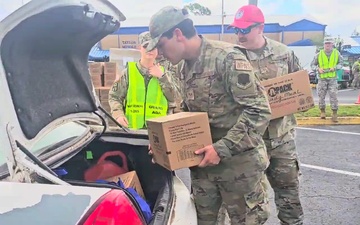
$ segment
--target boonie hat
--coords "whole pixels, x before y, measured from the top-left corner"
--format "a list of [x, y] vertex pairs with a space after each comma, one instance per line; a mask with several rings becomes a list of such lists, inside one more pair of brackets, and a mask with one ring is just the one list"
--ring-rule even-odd
[[151, 17], [149, 25], [149, 30], [151, 38], [148, 45], [146, 50], [149, 51], [153, 50], [157, 45], [162, 35], [186, 19], [189, 18], [189, 13], [187, 9], [183, 8], [183, 9], [176, 7], [170, 6], [166, 6], [159, 11]]

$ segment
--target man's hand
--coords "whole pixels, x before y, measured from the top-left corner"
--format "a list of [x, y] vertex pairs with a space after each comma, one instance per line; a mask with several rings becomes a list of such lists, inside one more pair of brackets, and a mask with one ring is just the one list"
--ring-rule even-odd
[[[150, 143], [148, 146], [148, 151], [149, 149], [148, 154], [152, 157], [153, 156], [153, 152], [152, 151]], [[154, 158], [152, 158], [152, 163], [156, 164], [155, 163]]]
[[126, 117], [122, 116], [121, 116], [116, 119], [119, 124], [127, 128], [128, 128], [128, 122]]
[[150, 75], [158, 78], [162, 77], [164, 73], [161, 69], [159, 64], [155, 65], [149, 68], [149, 71]]
[[334, 72], [335, 70], [335, 68], [331, 68], [330, 71], [330, 72]]
[[318, 71], [320, 74], [324, 73], [324, 70], [321, 68], [319, 68]]
[[203, 159], [198, 166], [200, 167], [213, 166], [218, 165], [220, 161], [220, 157], [219, 156], [215, 150], [213, 146], [214, 145], [209, 145], [205, 147], [196, 151], [195, 150], [195, 154], [200, 155], [200, 154], [204, 154], [204, 158]]

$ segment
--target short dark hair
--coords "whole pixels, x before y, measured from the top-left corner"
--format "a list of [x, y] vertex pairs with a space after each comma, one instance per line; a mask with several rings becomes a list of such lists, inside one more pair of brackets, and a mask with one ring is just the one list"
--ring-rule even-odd
[[188, 40], [198, 34], [193, 24], [193, 21], [190, 19], [186, 19], [180, 23], [163, 34], [162, 37], [166, 37], [166, 38], [170, 39], [173, 37], [173, 33], [175, 29], [179, 29]]

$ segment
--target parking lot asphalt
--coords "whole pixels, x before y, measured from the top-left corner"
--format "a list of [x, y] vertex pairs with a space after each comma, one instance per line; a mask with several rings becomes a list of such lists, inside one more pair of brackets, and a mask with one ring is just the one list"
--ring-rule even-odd
[[[301, 164], [301, 199], [305, 216], [304, 225], [360, 225], [360, 126], [352, 126], [338, 126], [298, 127], [297, 134], [296, 140]], [[266, 225], [278, 225], [280, 224], [276, 217], [276, 211], [273, 198], [272, 189], [270, 192], [272, 207], [272, 214]], [[184, 181], [188, 186], [190, 185], [189, 174], [188, 170], [184, 169], [177, 173]]]
[[[349, 89], [344, 89], [338, 90], [338, 98], [339, 104], [353, 104], [357, 101], [360, 90], [354, 90], [351, 88], [347, 88]], [[312, 89], [314, 100], [316, 103], [317, 105], [319, 100], [317, 92], [315, 88]], [[330, 104], [329, 98], [329, 94], [327, 94], [326, 99], [326, 103], [329, 104]]]

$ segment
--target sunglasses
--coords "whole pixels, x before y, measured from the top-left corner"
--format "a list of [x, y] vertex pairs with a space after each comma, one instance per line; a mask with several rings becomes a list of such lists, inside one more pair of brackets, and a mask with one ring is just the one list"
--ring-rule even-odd
[[235, 34], [239, 34], [240, 33], [245, 35], [251, 32], [251, 30], [261, 24], [256, 23], [248, 27], [243, 29], [239, 28], [234, 28]]

